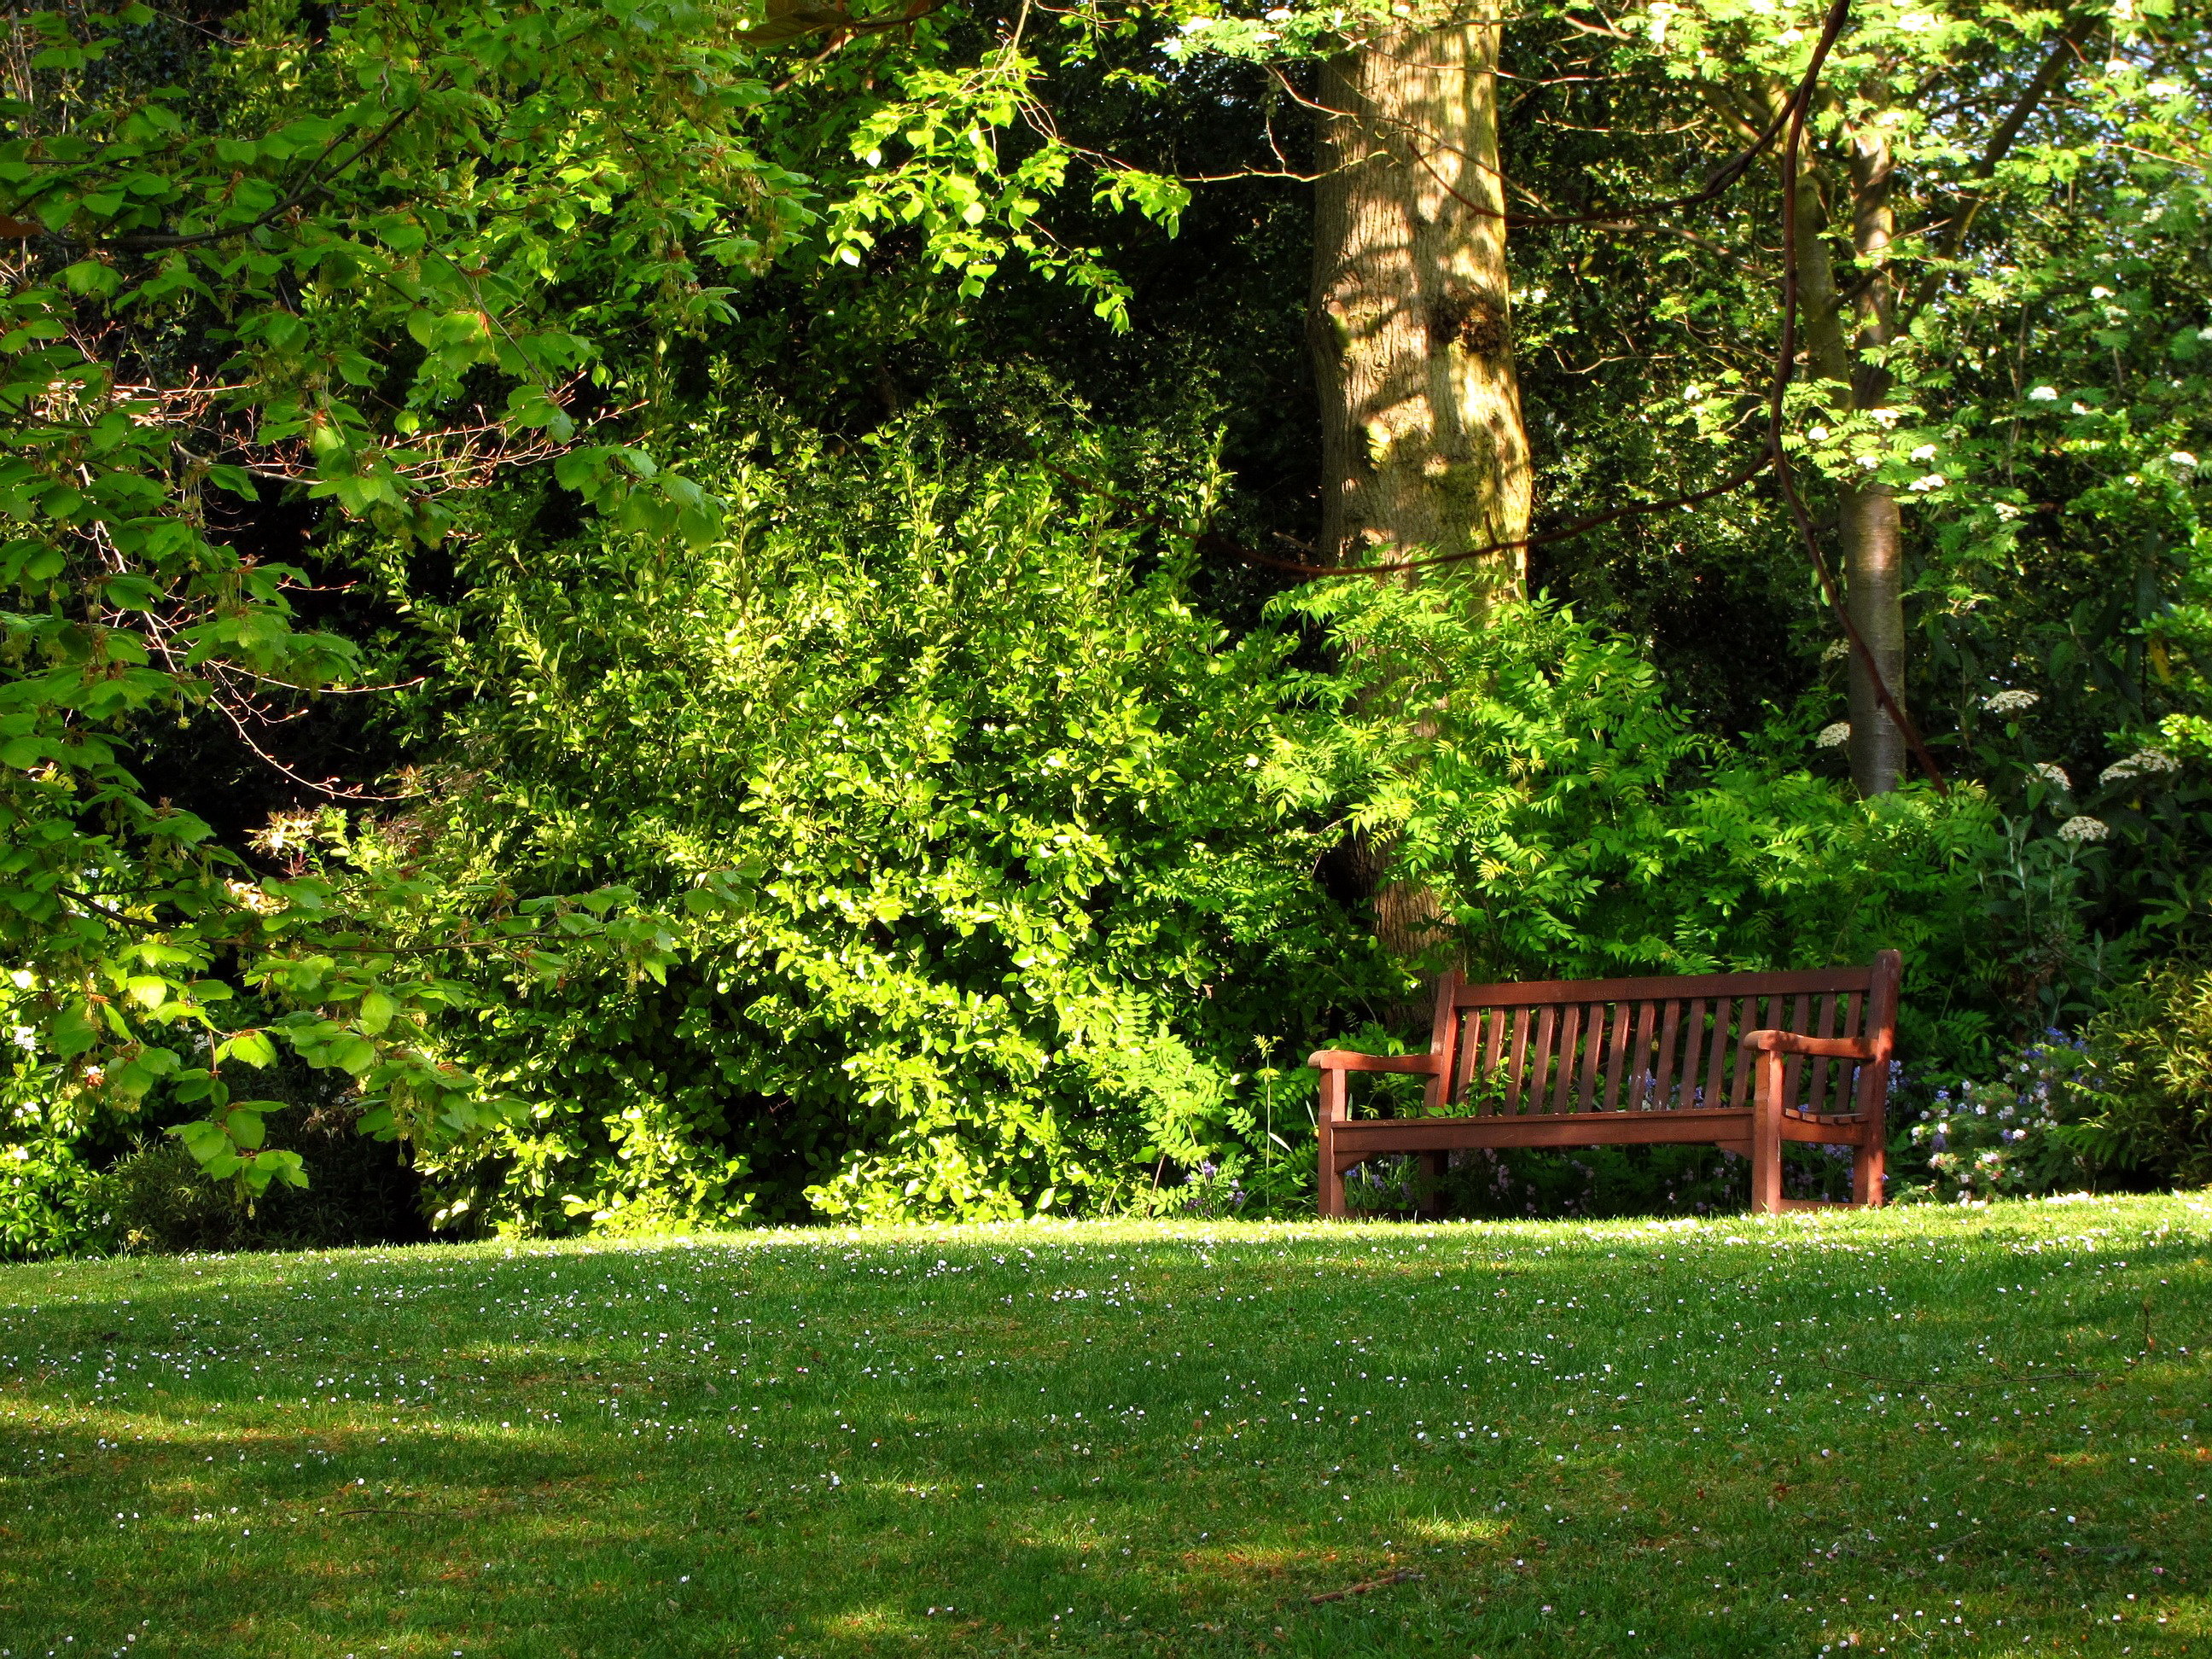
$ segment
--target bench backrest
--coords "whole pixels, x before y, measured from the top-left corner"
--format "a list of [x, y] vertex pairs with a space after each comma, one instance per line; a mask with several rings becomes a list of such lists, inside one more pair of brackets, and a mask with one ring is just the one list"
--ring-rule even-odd
[[1469, 985], [1452, 973], [1439, 986], [1431, 1051], [1438, 1069], [1428, 1089], [1428, 1107], [1473, 1116], [1748, 1106], [1756, 1063], [1738, 1047], [1746, 1032], [1775, 1029], [1807, 1036], [1871, 1039], [1875, 1053], [1869, 1061], [1790, 1056], [1784, 1069], [1784, 1109], [1804, 1115], [1881, 1114], [1886, 1103], [1899, 978], [1899, 953], [1884, 951], [1870, 967], [1691, 976]]

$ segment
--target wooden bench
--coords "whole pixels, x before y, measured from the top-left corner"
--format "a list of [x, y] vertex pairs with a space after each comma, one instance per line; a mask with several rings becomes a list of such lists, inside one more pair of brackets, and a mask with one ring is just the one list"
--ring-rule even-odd
[[[1785, 1140], [1853, 1147], [1853, 1203], [1882, 1202], [1886, 1109], [1900, 972], [1899, 954], [1885, 951], [1868, 968], [1674, 977], [1469, 985], [1450, 974], [1439, 986], [1430, 1053], [1389, 1057], [1327, 1049], [1308, 1061], [1321, 1073], [1318, 1184], [1322, 1215], [1345, 1215], [1344, 1172], [1378, 1155], [1417, 1153], [1437, 1178], [1452, 1149], [1709, 1143], [1750, 1158], [1753, 1209], [1765, 1212], [1816, 1206], [1782, 1196], [1781, 1146]], [[1348, 1115], [1348, 1077], [1353, 1071], [1425, 1076], [1424, 1115], [1354, 1119]]]

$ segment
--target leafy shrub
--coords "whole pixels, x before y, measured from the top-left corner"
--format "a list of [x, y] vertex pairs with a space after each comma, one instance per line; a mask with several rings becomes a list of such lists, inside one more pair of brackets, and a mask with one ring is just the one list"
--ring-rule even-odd
[[1254, 1195], [1243, 1183], [1243, 1158], [1233, 1154], [1224, 1164], [1208, 1159], [1188, 1172], [1176, 1184], [1148, 1187], [1137, 1191], [1127, 1206], [1127, 1214], [1171, 1219], [1214, 1220], [1233, 1218], [1258, 1212]]
[[112, 1244], [114, 1234], [107, 1198], [98, 1168], [88, 1160], [76, 1136], [58, 1129], [38, 1108], [19, 1108], [11, 1114], [4, 1138], [0, 1139], [0, 1259], [21, 1259], [98, 1252]]
[[2012, 1060], [1997, 1079], [1938, 1089], [1908, 1131], [1909, 1154], [1922, 1170], [1909, 1170], [1893, 1185], [1900, 1200], [1939, 1197], [1961, 1201], [2044, 1194], [2093, 1182], [2099, 1164], [2083, 1135], [2084, 1126], [2096, 1111], [2099, 1082], [2087, 1044], [2056, 1030]]
[[2081, 1139], [2101, 1166], [2140, 1183], [2173, 1182], [2193, 1186], [2212, 1182], [2212, 970], [2172, 963], [2154, 969], [2125, 986], [2090, 1026], [2087, 1040], [2101, 1076], [2097, 1113], [2084, 1124]]
[[471, 695], [418, 713], [441, 747], [433, 809], [386, 830], [417, 862], [483, 871], [525, 894], [620, 880], [691, 928], [682, 961], [659, 980], [574, 969], [548, 990], [448, 1026], [455, 1053], [527, 1108], [480, 1156], [430, 1163], [443, 1218], [550, 1231], [790, 1218], [990, 1218], [1125, 1202], [1160, 1159], [1189, 1170], [1267, 1139], [1268, 1101], [1304, 1116], [1288, 1080], [1255, 1081], [1255, 1038], [1297, 1051], [1328, 1004], [1376, 976], [1374, 949], [1310, 879], [1322, 832], [1254, 787], [1282, 721], [1284, 637], [1231, 638], [1188, 601], [1184, 572], [1043, 467], [986, 464], [935, 449], [942, 434], [917, 415], [839, 458], [771, 412], [721, 420], [686, 469], [724, 499], [727, 538], [694, 549], [594, 520], [548, 544], [562, 505], [480, 524], [457, 547], [453, 601], [411, 594], [438, 647], [437, 680]]
[[187, 1147], [153, 1118], [124, 1130], [63, 1090], [54, 1068], [23, 1066], [6, 1087], [14, 1102], [0, 1136], [0, 1256], [25, 1257], [73, 1254], [309, 1248], [416, 1241], [428, 1237], [420, 1179], [390, 1144], [360, 1133], [362, 1109], [343, 1074], [317, 1071], [288, 1060], [271, 1073], [272, 1104], [290, 1107], [269, 1117], [268, 1145], [298, 1157], [308, 1170], [306, 1187], [277, 1184], [256, 1195], [235, 1182], [212, 1182]]
[[2202, 1184], [2212, 1180], [2212, 974], [2182, 964], [2152, 969], [2121, 986], [2080, 1038], [2053, 1030], [2007, 1063], [1998, 1079], [1939, 1089], [1911, 1130], [1899, 1195], [1969, 1200], [2044, 1194], [2065, 1188]]
[[1343, 671], [1302, 682], [1312, 715], [1299, 744], [1282, 749], [1268, 781], [1291, 803], [1343, 803], [1352, 826], [1389, 851], [1394, 873], [1432, 895], [1443, 936], [1439, 949], [1477, 976], [1562, 978], [1814, 966], [1865, 962], [1886, 946], [1905, 953], [1904, 1041], [1919, 1065], [1966, 1069], [1984, 1062], [2002, 1015], [1993, 982], [1997, 963], [1977, 951], [1989, 907], [1980, 875], [2003, 855], [2003, 828], [1985, 795], [1963, 785], [1945, 799], [1916, 785], [1868, 801], [1805, 768], [1811, 738], [1801, 721], [1780, 718], [1755, 740], [1732, 745], [1695, 732], [1674, 708], [1638, 646], [1542, 600], [1476, 611], [1443, 583], [1410, 588], [1344, 584], [1301, 591], [1285, 609], [1328, 624]]

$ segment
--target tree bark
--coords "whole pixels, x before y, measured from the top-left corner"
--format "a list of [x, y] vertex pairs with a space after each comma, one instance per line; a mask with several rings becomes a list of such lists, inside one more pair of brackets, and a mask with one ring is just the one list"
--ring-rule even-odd
[[[1310, 327], [1322, 420], [1324, 481], [1322, 549], [1330, 562], [1360, 562], [1431, 555], [1478, 555], [1446, 570], [1477, 611], [1525, 588], [1526, 549], [1510, 545], [1528, 535], [1531, 501], [1530, 463], [1511, 346], [1496, 76], [1501, 27], [1495, 15], [1476, 18], [1421, 16], [1331, 61], [1320, 78], [1322, 179], [1317, 186]], [[1431, 954], [1449, 939], [1433, 893], [1391, 876], [1389, 842], [1364, 839], [1344, 849], [1347, 872], [1372, 901], [1376, 938], [1401, 960]]]
[[[1323, 550], [1337, 562], [1470, 552], [1527, 536], [1531, 501], [1530, 460], [1512, 354], [1496, 90], [1500, 25], [1493, 16], [1431, 25], [1425, 19], [1333, 59], [1321, 77], [1322, 177], [1317, 187], [1311, 326], [1323, 425]], [[1526, 550], [1516, 546], [1455, 568], [1480, 605], [1524, 585]]]
[[[1850, 133], [1850, 174], [1853, 211], [1853, 243], [1862, 279], [1855, 298], [1857, 355], [1850, 368], [1853, 403], [1863, 411], [1884, 407], [1893, 380], [1882, 359], [1895, 336], [1895, 293], [1889, 251], [1895, 230], [1890, 187], [1893, 163], [1887, 139], [1878, 128], [1866, 125]], [[1877, 483], [1848, 492], [1842, 505], [1848, 604], [1854, 623], [1898, 707], [1905, 708], [1905, 636], [1900, 511], [1893, 488]], [[1896, 789], [1906, 763], [1906, 744], [1900, 727], [1881, 706], [1868, 661], [1855, 650], [1850, 659], [1848, 704], [1852, 732], [1848, 753], [1855, 782], [1863, 797]]]
[[[1896, 333], [1894, 280], [1888, 253], [1895, 227], [1890, 194], [1892, 157], [1887, 137], [1877, 128], [1864, 125], [1848, 131], [1847, 185], [1859, 286], [1847, 297], [1838, 287], [1826, 240], [1833, 228], [1828, 177], [1808, 158], [1799, 171], [1797, 274], [1808, 359], [1814, 375], [1841, 386], [1839, 410], [1880, 411], [1892, 387], [1892, 377], [1880, 359]], [[1892, 696], [1901, 708], [1906, 704], [1901, 515], [1893, 489], [1885, 483], [1843, 481], [1838, 484], [1839, 534], [1849, 614]], [[1881, 705], [1868, 661], [1855, 649], [1848, 659], [1849, 758], [1855, 784], [1864, 797], [1893, 792], [1901, 779], [1907, 752], [1902, 731]], [[1779, 109], [1783, 94], [1775, 91], [1769, 107]]]

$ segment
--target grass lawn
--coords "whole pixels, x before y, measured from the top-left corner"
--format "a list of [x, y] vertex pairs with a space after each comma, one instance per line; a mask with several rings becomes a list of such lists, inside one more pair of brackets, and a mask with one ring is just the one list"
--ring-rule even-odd
[[9, 1654], [498, 1655], [1375, 1654], [2211, 1653], [2212, 1195], [1675, 1223], [1436, 1225], [1041, 1224], [939, 1232], [776, 1232], [696, 1239], [18, 1266], [0, 1270], [0, 1648]]

